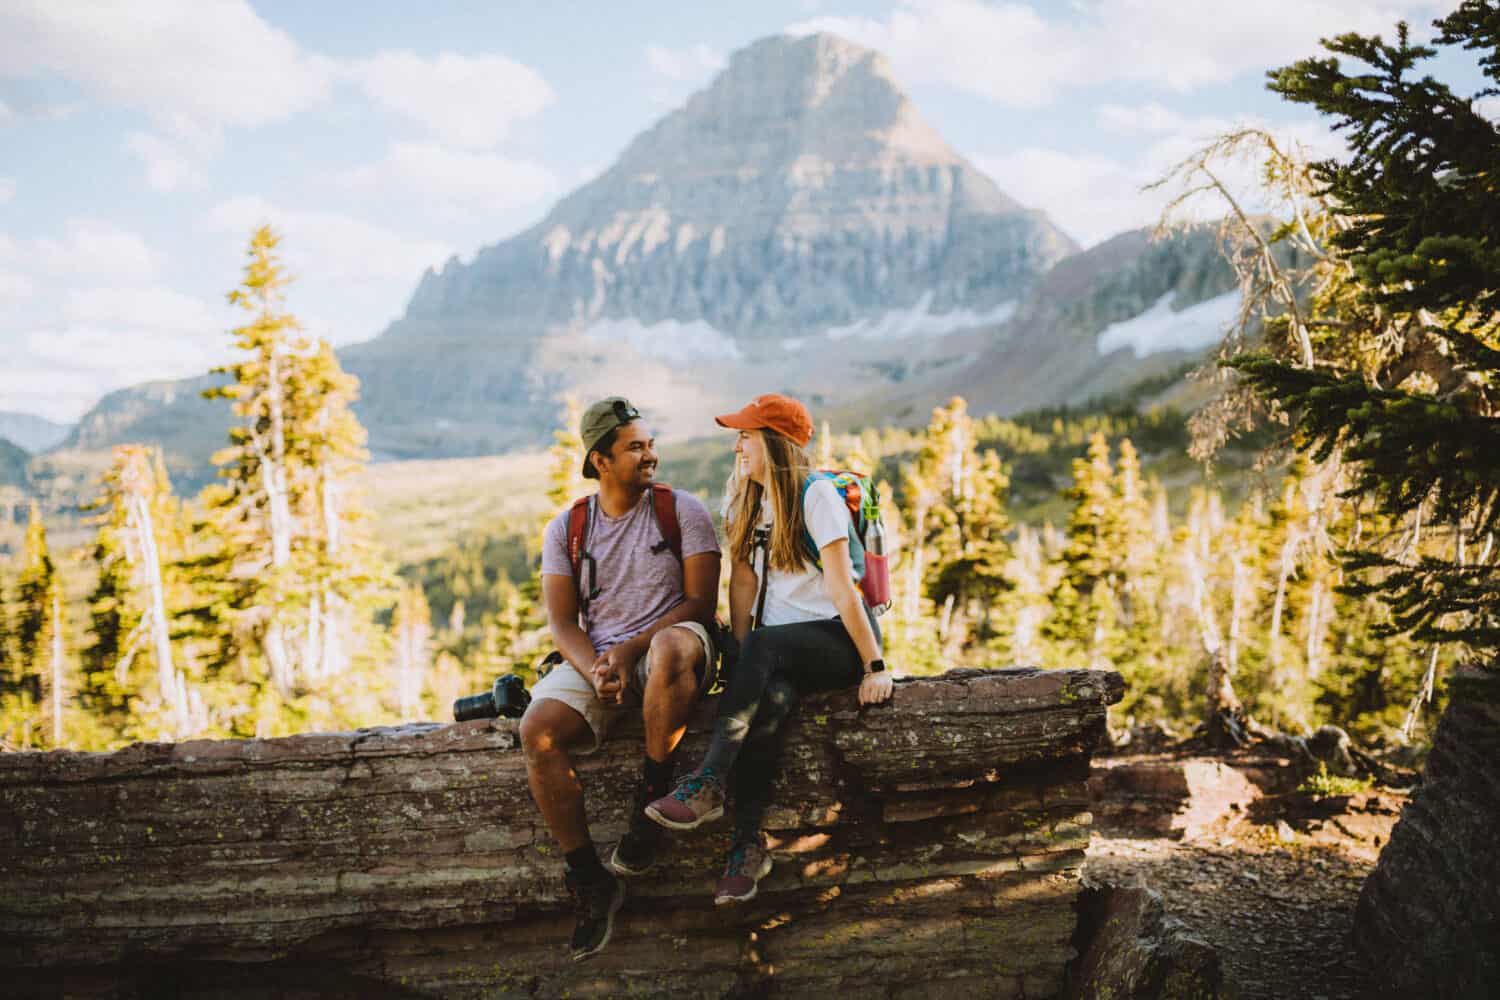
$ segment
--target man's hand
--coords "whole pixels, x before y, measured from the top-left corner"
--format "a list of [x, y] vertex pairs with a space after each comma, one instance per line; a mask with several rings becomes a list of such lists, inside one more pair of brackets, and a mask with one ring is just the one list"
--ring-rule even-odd
[[859, 687], [858, 700], [861, 705], [867, 705], [883, 703], [891, 698], [893, 691], [893, 678], [889, 670], [876, 673], [869, 673], [865, 675]]
[[601, 700], [607, 704], [619, 705], [623, 703], [626, 677], [639, 656], [632, 654], [631, 644], [627, 642], [618, 644], [599, 654], [593, 663], [592, 676], [595, 689]]

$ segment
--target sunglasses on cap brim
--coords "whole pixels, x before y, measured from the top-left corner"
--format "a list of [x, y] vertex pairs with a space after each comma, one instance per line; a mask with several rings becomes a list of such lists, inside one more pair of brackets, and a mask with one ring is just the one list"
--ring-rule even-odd
[[623, 425], [642, 417], [640, 411], [626, 402], [619, 400], [615, 400], [612, 405], [614, 415], [619, 424]]

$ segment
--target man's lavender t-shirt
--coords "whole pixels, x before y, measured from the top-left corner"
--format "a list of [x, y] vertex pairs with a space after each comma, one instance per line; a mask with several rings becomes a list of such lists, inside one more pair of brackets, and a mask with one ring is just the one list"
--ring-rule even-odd
[[[641, 632], [684, 600], [682, 569], [674, 554], [666, 547], [651, 504], [649, 489], [633, 509], [617, 519], [608, 517], [597, 503], [592, 504], [592, 519], [583, 546], [597, 564], [598, 581], [590, 581], [588, 560], [581, 566], [585, 587], [597, 582], [598, 594], [590, 601], [585, 627], [592, 645], [600, 652]], [[701, 553], [721, 551], [711, 519], [702, 502], [688, 492], [674, 490], [684, 559]], [[542, 574], [572, 577], [567, 544], [568, 510], [564, 510], [546, 526], [542, 556]]]

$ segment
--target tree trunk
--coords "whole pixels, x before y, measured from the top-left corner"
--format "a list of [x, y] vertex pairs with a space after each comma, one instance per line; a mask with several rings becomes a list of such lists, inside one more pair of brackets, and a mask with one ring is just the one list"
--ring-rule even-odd
[[1374, 971], [1372, 978], [1394, 996], [1489, 998], [1500, 994], [1500, 853], [1495, 850], [1495, 823], [1500, 814], [1500, 672], [1469, 668], [1455, 673], [1449, 686], [1450, 700], [1441, 720], [1422, 777], [1361, 893], [1354, 920], [1354, 940]]
[[1200, 628], [1200, 640], [1207, 658], [1204, 724], [1208, 743], [1218, 749], [1242, 746], [1248, 739], [1246, 715], [1233, 687], [1229, 662], [1217, 621], [1210, 602], [1201, 562], [1190, 540], [1184, 547], [1184, 557], [1193, 589], [1193, 601]]
[[53, 746], [63, 746], [62, 708], [64, 696], [63, 681], [63, 639], [62, 635], [64, 626], [60, 597], [54, 592], [50, 602], [51, 625], [50, 632], [51, 697], [53, 713]]
[[[788, 727], [784, 766], [766, 823], [775, 865], [748, 906], [715, 908], [707, 892], [729, 843], [725, 827], [669, 839], [670, 850], [651, 877], [632, 880], [608, 952], [588, 964], [571, 962], [565, 947], [573, 919], [563, 888], [561, 860], [531, 801], [515, 720], [490, 720], [266, 740], [136, 745], [118, 754], [0, 754], [0, 834], [0, 976], [17, 996], [125, 992], [123, 985], [150, 982], [152, 995], [547, 996], [871, 995], [873, 991], [932, 996], [1055, 996], [1063, 989], [1091, 821], [1086, 783], [1089, 757], [1124, 686], [1118, 674], [1074, 670], [973, 670], [898, 682], [891, 704], [861, 709], [852, 691], [809, 697]], [[624, 832], [640, 757], [640, 727], [624, 726], [579, 765], [596, 839], [606, 845]], [[692, 760], [707, 747], [712, 704], [696, 716], [679, 758]]]
[[159, 554], [148, 497], [134, 492], [128, 500], [128, 522], [135, 535], [137, 550], [142, 554], [142, 573], [149, 593], [148, 614], [153, 652], [156, 660], [158, 686], [164, 705], [169, 706], [177, 735], [184, 736], [189, 732], [189, 719], [184, 686], [176, 674], [171, 647]]

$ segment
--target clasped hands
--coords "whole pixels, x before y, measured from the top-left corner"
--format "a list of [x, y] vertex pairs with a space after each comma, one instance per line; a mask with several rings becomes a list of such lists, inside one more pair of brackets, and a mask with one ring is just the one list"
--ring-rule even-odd
[[629, 671], [640, 657], [629, 642], [622, 642], [597, 655], [591, 669], [591, 680], [601, 701], [608, 705], [620, 705], [624, 703], [625, 683]]

